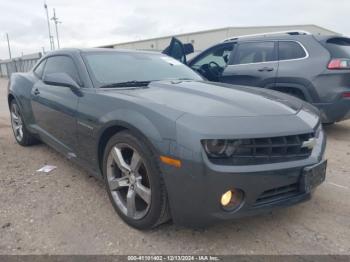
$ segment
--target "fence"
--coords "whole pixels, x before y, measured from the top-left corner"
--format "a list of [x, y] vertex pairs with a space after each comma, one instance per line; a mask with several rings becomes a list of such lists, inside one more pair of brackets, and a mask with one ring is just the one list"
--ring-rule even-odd
[[34, 54], [26, 55], [24, 56], [6, 60], [0, 60], [0, 77], [10, 77], [12, 73], [19, 72], [26, 72], [30, 70], [36, 63], [41, 57], [43, 55], [40, 53], [36, 53]]

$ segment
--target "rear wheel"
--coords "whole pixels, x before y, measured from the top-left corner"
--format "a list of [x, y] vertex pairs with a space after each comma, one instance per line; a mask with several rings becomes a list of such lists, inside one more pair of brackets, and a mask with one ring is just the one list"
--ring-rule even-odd
[[128, 224], [139, 229], [149, 229], [169, 220], [168, 204], [166, 192], [165, 188], [156, 159], [154, 155], [142, 138], [135, 135], [127, 131], [122, 131], [111, 138], [108, 143], [105, 150], [103, 162], [103, 171], [107, 190], [111, 201], [115, 209], [122, 219]]
[[22, 114], [21, 113], [18, 105], [14, 98], [11, 102], [10, 107], [11, 119], [11, 123], [14, 135], [17, 142], [19, 144], [23, 146], [29, 146], [34, 144], [38, 142], [38, 141], [27, 129], [24, 123]]

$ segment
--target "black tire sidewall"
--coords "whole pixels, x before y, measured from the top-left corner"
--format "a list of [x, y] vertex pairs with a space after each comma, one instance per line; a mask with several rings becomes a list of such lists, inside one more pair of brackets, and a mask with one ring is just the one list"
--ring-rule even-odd
[[[137, 135], [127, 131], [123, 131], [116, 134], [109, 140], [105, 149], [103, 160], [103, 174], [106, 188], [110, 199], [114, 208], [121, 218], [128, 224], [138, 229], [150, 229], [156, 226], [162, 213], [163, 205], [165, 205], [164, 200], [164, 194], [163, 190], [165, 190], [162, 185], [161, 180], [160, 171], [158, 167], [157, 160], [152, 151], [148, 147], [141, 137], [137, 136]], [[116, 204], [111, 193], [106, 177], [107, 167], [107, 160], [110, 150], [118, 143], [124, 143], [129, 145], [136, 150], [137, 150], [143, 160], [146, 167], [149, 173], [148, 176], [151, 188], [151, 205], [146, 215], [142, 218], [138, 220], [133, 219], [126, 216], [119, 208]]]

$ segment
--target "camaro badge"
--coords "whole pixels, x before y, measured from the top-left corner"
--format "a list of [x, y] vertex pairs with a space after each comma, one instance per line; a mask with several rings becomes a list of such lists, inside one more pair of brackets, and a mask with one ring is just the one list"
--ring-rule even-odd
[[303, 142], [301, 147], [303, 148], [307, 148], [311, 150], [312, 149], [313, 149], [316, 144], [316, 140], [315, 138], [311, 138], [308, 140]]

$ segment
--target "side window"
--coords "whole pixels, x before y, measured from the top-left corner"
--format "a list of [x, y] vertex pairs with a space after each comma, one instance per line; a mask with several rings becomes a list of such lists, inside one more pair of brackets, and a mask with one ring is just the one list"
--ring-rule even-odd
[[46, 74], [55, 73], [67, 73], [74, 80], [78, 83], [80, 83], [79, 77], [76, 66], [71, 58], [66, 56], [54, 56], [47, 59], [48, 60], [45, 67], [45, 76]]
[[286, 60], [302, 58], [306, 57], [306, 54], [304, 50], [300, 45], [299, 43], [291, 41], [280, 41], [279, 44], [278, 52], [279, 54], [279, 60]]
[[243, 43], [239, 44], [238, 48], [233, 61], [233, 64], [239, 64], [258, 63], [262, 62], [275, 61], [276, 59], [274, 53], [274, 47], [275, 43], [271, 41], [272, 42], [251, 42]]
[[43, 72], [44, 72], [45, 64], [47, 60], [46, 59], [42, 61], [41, 61], [39, 65], [34, 69], [34, 72], [37, 77], [42, 78]]
[[231, 52], [232, 52], [234, 45], [230, 44], [231, 45], [227, 45], [219, 47], [214, 48], [196, 61], [195, 63], [190, 66], [196, 69], [197, 69], [206, 64], [209, 64], [210, 62], [214, 62], [220, 66], [221, 68], [225, 67], [228, 61]]

